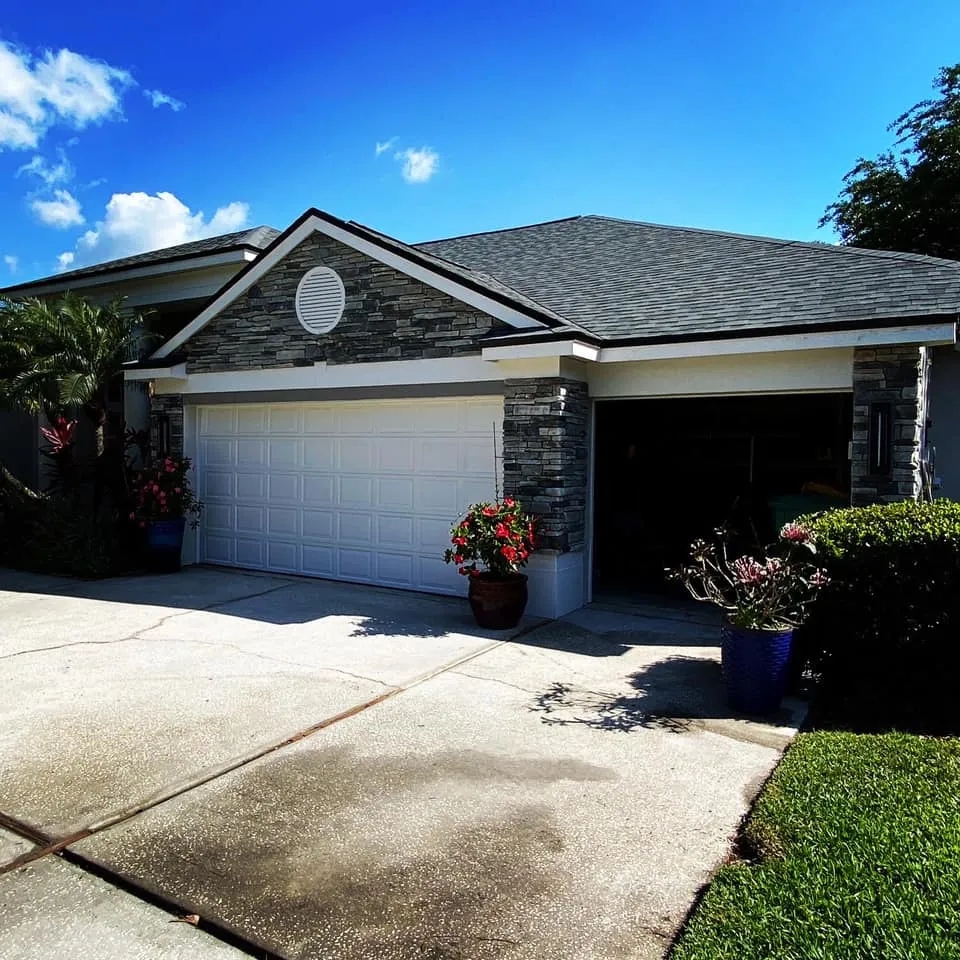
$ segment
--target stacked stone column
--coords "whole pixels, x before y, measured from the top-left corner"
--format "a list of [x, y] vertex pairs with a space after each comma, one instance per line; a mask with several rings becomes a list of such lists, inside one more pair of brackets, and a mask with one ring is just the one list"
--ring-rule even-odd
[[[851, 466], [851, 500], [854, 505], [910, 499], [916, 499], [921, 493], [921, 460], [925, 429], [927, 385], [929, 376], [929, 350], [915, 345], [896, 345], [884, 347], [855, 349], [853, 376], [853, 446]], [[890, 470], [883, 473], [872, 473], [870, 451], [870, 422], [871, 406], [878, 403], [888, 404], [892, 420]]]
[[504, 388], [503, 464], [505, 494], [519, 498], [525, 509], [539, 516], [538, 548], [563, 552], [583, 548], [585, 542], [588, 463], [588, 401], [586, 384], [569, 378], [555, 378], [506, 380]]

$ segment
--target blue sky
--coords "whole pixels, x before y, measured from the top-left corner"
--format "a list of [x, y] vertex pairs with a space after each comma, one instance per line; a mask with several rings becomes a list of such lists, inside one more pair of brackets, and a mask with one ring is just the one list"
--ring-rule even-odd
[[255, 3], [245, 0], [135, 4], [102, 0], [94, 5], [52, 0], [41, 8], [25, 3], [8, 5], [0, 22], [0, 285], [241, 226], [268, 223], [282, 228], [311, 205], [413, 241], [587, 213], [803, 239], [832, 239], [815, 224], [859, 154], [873, 155], [890, 144], [885, 128], [897, 113], [926, 96], [939, 66], [960, 61], [960, 5], [955, 0], [756, 2], [663, 2], [443, 3]]

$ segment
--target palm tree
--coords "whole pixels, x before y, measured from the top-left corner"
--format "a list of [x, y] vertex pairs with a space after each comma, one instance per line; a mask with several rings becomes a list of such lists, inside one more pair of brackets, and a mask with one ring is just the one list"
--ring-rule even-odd
[[94, 303], [77, 294], [68, 292], [56, 300], [25, 299], [0, 305], [0, 395], [9, 404], [33, 413], [44, 413], [51, 421], [57, 410], [82, 409], [93, 422], [97, 431], [97, 451], [101, 456], [105, 448], [104, 430], [108, 420], [110, 382], [121, 373], [124, 361], [136, 358], [144, 320], [139, 315], [124, 311], [122, 297], [104, 305]]
[[0, 303], [0, 401], [35, 414], [43, 413], [52, 425], [64, 411], [82, 410], [95, 427], [97, 456], [94, 473], [93, 508], [98, 511], [105, 489], [111, 489], [115, 506], [124, 502], [128, 494], [122, 431], [108, 438], [110, 384], [121, 374], [124, 361], [137, 358], [144, 322], [141, 316], [124, 310], [122, 297], [105, 304], [94, 303], [70, 291], [55, 300], [30, 299]]

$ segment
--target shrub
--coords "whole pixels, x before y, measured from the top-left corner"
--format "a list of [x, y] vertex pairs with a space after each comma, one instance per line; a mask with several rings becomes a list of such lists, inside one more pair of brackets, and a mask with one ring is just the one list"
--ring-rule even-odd
[[534, 548], [534, 519], [523, 513], [520, 504], [511, 497], [493, 503], [482, 502], [471, 505], [465, 517], [454, 524], [451, 530], [452, 547], [445, 550], [444, 561], [456, 565], [461, 576], [477, 576], [484, 572], [493, 577], [504, 577], [517, 572], [525, 565]]
[[960, 657], [960, 504], [940, 499], [932, 503], [905, 502], [835, 510], [804, 519], [817, 538], [823, 562], [831, 578], [799, 639], [802, 656], [822, 681], [827, 700], [837, 706], [844, 701], [865, 727], [895, 725], [945, 732], [960, 721], [955, 694]]

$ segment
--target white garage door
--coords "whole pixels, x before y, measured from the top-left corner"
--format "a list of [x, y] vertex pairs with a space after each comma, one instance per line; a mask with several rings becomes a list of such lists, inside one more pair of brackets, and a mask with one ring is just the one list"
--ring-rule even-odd
[[462, 592], [462, 577], [442, 562], [451, 524], [471, 502], [495, 496], [494, 427], [499, 446], [502, 421], [502, 397], [462, 399], [220, 405], [198, 407], [196, 457], [199, 490], [206, 506], [199, 533], [199, 558], [205, 562], [447, 593]]

